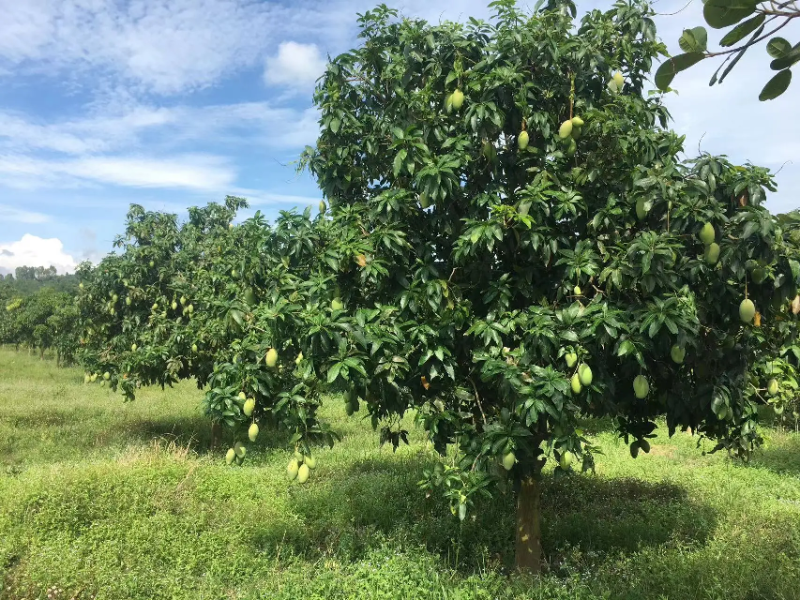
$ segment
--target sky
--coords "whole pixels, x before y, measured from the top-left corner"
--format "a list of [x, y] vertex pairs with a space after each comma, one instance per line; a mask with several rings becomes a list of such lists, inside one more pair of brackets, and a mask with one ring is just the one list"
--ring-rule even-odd
[[[121, 232], [130, 203], [185, 215], [185, 208], [223, 200], [227, 194], [247, 197], [252, 208], [242, 218], [260, 209], [270, 220], [281, 210], [318, 204], [320, 194], [310, 175], [297, 173], [294, 164], [304, 146], [316, 142], [318, 114], [310, 102], [315, 80], [324, 72], [326, 58], [357, 46], [356, 14], [373, 8], [379, 0], [0, 0], [0, 274], [22, 265], [53, 265], [67, 273], [83, 260], [97, 261], [112, 248], [113, 238]], [[735, 163], [753, 162], [777, 171], [778, 193], [768, 196], [767, 207], [774, 213], [800, 208], [800, 120], [793, 117], [800, 93], [800, 82], [775, 101], [758, 102], [757, 95], [771, 75], [764, 46], [749, 51], [721, 87], [707, 84], [718, 63], [706, 61], [677, 76], [667, 100], [675, 130], [687, 136], [686, 150], [694, 156], [698, 150], [727, 155]], [[489, 0], [383, 0], [403, 14], [432, 21], [490, 17]], [[701, 0], [657, 0], [659, 35], [673, 53], [680, 53], [677, 41], [683, 29], [703, 24]], [[594, 8], [609, 9], [612, 1], [577, 1], [579, 15]], [[783, 33], [792, 42], [800, 28], [792, 24]], [[714, 47], [722, 34], [711, 29], [709, 45]]]

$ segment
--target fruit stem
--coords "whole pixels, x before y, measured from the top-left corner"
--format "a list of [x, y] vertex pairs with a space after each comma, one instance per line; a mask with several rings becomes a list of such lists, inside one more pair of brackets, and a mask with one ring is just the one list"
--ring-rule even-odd
[[574, 73], [570, 73], [570, 82], [571, 86], [570, 93], [570, 106], [569, 115], [570, 121], [573, 117], [574, 96], [575, 92], [575, 77]]

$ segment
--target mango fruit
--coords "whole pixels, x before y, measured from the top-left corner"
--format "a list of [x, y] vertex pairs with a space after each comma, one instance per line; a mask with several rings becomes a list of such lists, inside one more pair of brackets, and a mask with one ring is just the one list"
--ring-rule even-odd
[[510, 471], [516, 462], [516, 458], [514, 452], [509, 452], [503, 456], [502, 460], [502, 464], [505, 470]]
[[308, 465], [304, 463], [299, 467], [297, 475], [297, 479], [298, 483], [303, 484], [308, 480], [310, 474], [310, 470]]
[[573, 352], [565, 354], [565, 358], [568, 368], [573, 368], [576, 363], [578, 358], [576, 353]]
[[452, 108], [456, 110], [459, 110], [463, 104], [464, 100], [464, 94], [460, 89], [456, 89], [451, 96], [450, 101]]
[[739, 314], [740, 318], [743, 322], [748, 323], [752, 322], [754, 318], [756, 310], [754, 303], [750, 299], [746, 298], [741, 303], [739, 307]]
[[270, 348], [266, 354], [265, 359], [266, 364], [268, 368], [273, 368], [276, 366], [278, 358], [278, 353], [274, 348]]
[[559, 462], [559, 466], [564, 470], [568, 470], [572, 462], [573, 457], [571, 452], [567, 451], [562, 453]]
[[716, 264], [719, 258], [720, 250], [719, 244], [712, 243], [705, 247], [704, 258], [707, 264], [712, 265]]
[[254, 398], [248, 398], [245, 402], [243, 409], [243, 413], [248, 417], [252, 416], [255, 406], [256, 402]]
[[525, 150], [529, 143], [529, 135], [527, 131], [522, 131], [518, 137], [518, 146], [520, 150]]
[[246, 449], [240, 442], [236, 442], [233, 449], [237, 457], [241, 459], [245, 458], [246, 453]]
[[287, 468], [287, 474], [290, 480], [294, 480], [297, 477], [300, 465], [297, 460], [293, 459], [289, 461]]
[[636, 398], [640, 399], [644, 399], [648, 395], [649, 391], [649, 383], [646, 377], [642, 375], [638, 375], [633, 382], [633, 387]]
[[578, 371], [580, 382], [583, 386], [587, 386], [592, 384], [593, 378], [593, 374], [591, 368], [586, 364], [584, 363], [579, 366]]
[[561, 139], [567, 139], [572, 134], [573, 124], [571, 120], [566, 120], [560, 126], [558, 134]]
[[578, 373], [574, 373], [570, 381], [572, 392], [577, 395], [582, 391], [582, 385]]
[[715, 231], [713, 226], [709, 223], [705, 223], [701, 229], [699, 233], [699, 237], [702, 243], [707, 246], [715, 241]]
[[646, 200], [641, 198], [637, 200], [635, 207], [636, 214], [638, 219], [641, 220], [645, 218], [649, 211]]
[[778, 394], [779, 390], [779, 384], [777, 379], [773, 378], [769, 380], [767, 387], [767, 391], [770, 396], [774, 396]]
[[684, 360], [686, 351], [678, 345], [676, 344], [671, 347], [670, 354], [672, 361], [678, 364], [682, 364]]

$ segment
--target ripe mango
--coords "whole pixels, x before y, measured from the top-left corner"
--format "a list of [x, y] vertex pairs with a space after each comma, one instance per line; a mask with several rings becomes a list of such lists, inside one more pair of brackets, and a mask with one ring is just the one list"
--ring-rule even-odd
[[252, 423], [248, 430], [248, 437], [251, 442], [255, 442], [258, 436], [259, 432], [259, 428], [257, 423]]
[[265, 359], [266, 364], [268, 368], [273, 368], [276, 366], [278, 358], [278, 353], [274, 348], [270, 348], [266, 354]]
[[243, 407], [243, 411], [246, 416], [249, 417], [253, 414], [256, 402], [254, 398], [250, 398], [246, 400], [246, 401]]
[[624, 78], [621, 72], [617, 71], [613, 75], [612, 79], [616, 86], [618, 90], [618, 91], [623, 89], [624, 84]]
[[303, 464], [308, 465], [309, 470], [310, 469], [314, 469], [316, 466], [316, 458], [310, 455], [305, 455], [303, 459]]
[[235, 451], [232, 447], [227, 451], [225, 459], [228, 465], [232, 464], [233, 461], [236, 455]]

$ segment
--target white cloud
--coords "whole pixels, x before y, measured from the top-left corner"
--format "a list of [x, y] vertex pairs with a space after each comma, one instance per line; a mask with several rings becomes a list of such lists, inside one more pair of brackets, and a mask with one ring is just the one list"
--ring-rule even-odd
[[312, 88], [315, 82], [324, 72], [327, 60], [322, 56], [318, 47], [314, 44], [303, 44], [290, 41], [279, 44], [277, 55], [268, 58], [265, 67], [264, 78], [267, 84], [274, 84], [301, 89]]
[[29, 234], [24, 234], [20, 240], [8, 243], [0, 243], [0, 271], [12, 272], [19, 266], [55, 266], [59, 273], [72, 272], [78, 264], [72, 256], [64, 252], [64, 246], [60, 239], [56, 238], [45, 239]]
[[0, 172], [10, 175], [4, 185], [28, 190], [40, 187], [74, 187], [82, 184], [101, 183], [123, 186], [145, 188], [165, 188], [207, 191], [219, 191], [231, 187], [235, 179], [235, 171], [223, 158], [207, 155], [185, 155], [165, 158], [152, 157], [120, 156], [88, 157], [73, 160], [62, 161], [22, 157], [0, 157]]
[[176, 117], [170, 109], [145, 106], [135, 106], [119, 114], [104, 114], [52, 123], [38, 122], [19, 112], [0, 112], [0, 148], [6, 147], [15, 151], [32, 150], [48, 150], [69, 154], [79, 154], [101, 152], [128, 146], [136, 143], [140, 135], [167, 125]]
[[302, 39], [334, 39], [339, 43], [344, 42], [343, 32], [354, 26], [356, 7], [343, 0], [331, 3], [314, 0], [302, 3], [262, 2], [251, 0], [132, 0], [125, 2], [110, 0], [25, 0], [3, 3], [3, 18], [0, 22], [0, 69], [63, 75], [75, 80], [90, 70], [98, 70], [142, 91], [170, 95], [211, 86], [230, 74], [260, 64], [269, 50], [287, 36]]
[[42, 223], [50, 221], [50, 216], [41, 213], [29, 211], [5, 205], [0, 205], [0, 221], [25, 223], [32, 224]]

